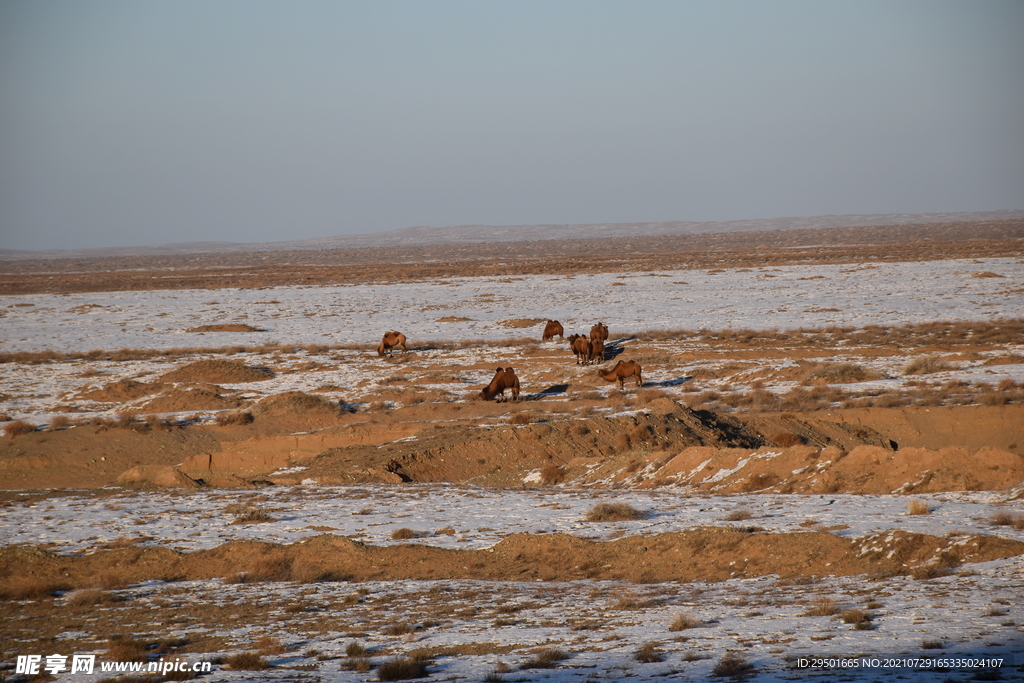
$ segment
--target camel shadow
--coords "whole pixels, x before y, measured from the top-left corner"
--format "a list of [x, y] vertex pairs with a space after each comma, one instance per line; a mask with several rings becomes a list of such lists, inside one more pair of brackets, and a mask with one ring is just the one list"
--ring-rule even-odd
[[684, 376], [679, 378], [653, 382], [649, 381], [645, 381], [645, 387], [657, 387], [662, 388], [677, 387], [689, 382], [693, 381], [693, 377], [688, 377]]
[[544, 398], [557, 396], [561, 394], [565, 394], [569, 388], [569, 384], [557, 384], [553, 385], [534, 393], [524, 395], [522, 400], [531, 401], [535, 401]]
[[626, 351], [622, 345], [626, 342], [634, 340], [638, 337], [634, 336], [628, 336], [619, 338], [613, 341], [609, 341], [604, 348], [604, 357], [601, 361], [608, 360], [613, 360]]

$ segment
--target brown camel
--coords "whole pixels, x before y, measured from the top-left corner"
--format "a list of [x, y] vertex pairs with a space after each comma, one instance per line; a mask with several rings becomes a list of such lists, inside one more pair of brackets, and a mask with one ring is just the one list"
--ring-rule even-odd
[[636, 362], [631, 360], [625, 361], [620, 360], [612, 369], [606, 372], [599, 369], [597, 372], [598, 376], [607, 381], [613, 382], [617, 380], [620, 384], [620, 390], [624, 390], [624, 382], [627, 377], [636, 377], [636, 388], [642, 387], [641, 366]]
[[387, 355], [392, 356], [394, 347], [401, 346], [403, 354], [408, 352], [406, 344], [406, 336], [398, 331], [391, 331], [384, 334], [381, 342], [377, 349], [378, 355], [383, 356]]
[[503, 368], [498, 367], [489, 385], [480, 392], [479, 397], [484, 400], [489, 400], [499, 397], [504, 400], [504, 393], [505, 389], [511, 389], [513, 400], [519, 400], [520, 390], [520, 382], [512, 367]]
[[603, 363], [605, 353], [603, 340], [591, 338], [591, 356], [593, 361], [599, 363]]
[[593, 359], [593, 353], [591, 344], [585, 335], [572, 335], [569, 339], [573, 353], [577, 358], [577, 364], [587, 364]]
[[597, 341], [605, 342], [608, 338], [608, 328], [602, 321], [592, 327], [590, 337], [592, 342]]
[[542, 341], [548, 341], [553, 340], [553, 337], [557, 335], [561, 340], [564, 340], [564, 329], [560, 322], [555, 320], [547, 320], [542, 337]]

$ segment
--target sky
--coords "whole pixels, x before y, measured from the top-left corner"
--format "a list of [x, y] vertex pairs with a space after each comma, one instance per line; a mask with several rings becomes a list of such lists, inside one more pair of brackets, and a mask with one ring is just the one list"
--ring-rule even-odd
[[1024, 2], [979, 0], [646, 2], [562, 1], [304, 2], [152, 0], [0, 0], [0, 250], [154, 245], [190, 241], [266, 242], [376, 232], [413, 226], [554, 224], [665, 221], [717, 221], [811, 215], [983, 211], [1024, 208]]

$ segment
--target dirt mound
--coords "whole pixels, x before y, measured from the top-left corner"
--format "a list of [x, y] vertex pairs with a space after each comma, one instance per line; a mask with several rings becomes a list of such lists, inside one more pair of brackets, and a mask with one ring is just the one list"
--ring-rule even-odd
[[938, 537], [897, 531], [851, 540], [820, 532], [774, 533], [717, 528], [702, 528], [681, 532], [625, 538], [609, 542], [595, 542], [561, 534], [516, 534], [485, 550], [446, 550], [412, 543], [386, 547], [369, 546], [337, 535], [322, 535], [291, 545], [244, 541], [227, 543], [210, 550], [182, 553], [162, 548], [113, 548], [75, 556], [65, 556], [30, 547], [0, 547], [0, 593], [14, 594], [28, 576], [35, 583], [60, 583], [70, 588], [92, 588], [114, 579], [126, 583], [159, 580], [228, 578], [242, 581], [401, 580], [473, 579], [480, 580], [621, 580], [633, 582], [710, 581], [775, 574], [784, 577], [873, 574], [877, 575], [910, 574], [924, 578], [940, 575], [961, 564], [1005, 558], [1024, 553], [1024, 543], [992, 536]]
[[163, 383], [147, 383], [130, 380], [123, 380], [108, 384], [101, 389], [86, 390], [78, 394], [77, 398], [105, 403], [112, 402], [122, 403], [136, 400], [154, 394], [159, 393], [167, 388]]
[[339, 418], [344, 412], [338, 402], [296, 391], [292, 391], [273, 395], [263, 399], [254, 406], [251, 411], [257, 425], [268, 423], [277, 423], [288, 430], [295, 431], [317, 429], [336, 424]]
[[586, 458], [569, 463], [563, 480], [571, 485], [649, 488], [680, 486], [713, 493], [847, 493], [876, 494], [1009, 489], [1024, 480], [1024, 457], [1000, 449], [986, 448], [974, 452], [958, 448], [932, 450], [911, 448], [894, 451], [880, 447], [864, 445], [847, 452], [831, 445], [820, 450], [811, 446], [753, 449], [690, 447], [676, 453], [663, 451], [648, 454], [641, 460], [620, 457], [596, 463]]
[[116, 480], [119, 485], [126, 486], [148, 488], [197, 488], [201, 485], [194, 480], [184, 475], [177, 469], [168, 465], [140, 465], [123, 472]]
[[217, 359], [197, 361], [162, 375], [160, 379], [165, 382], [184, 383], [203, 383], [232, 384], [263, 381], [271, 378], [274, 374], [267, 369], [249, 367], [240, 362], [236, 361]]
[[165, 392], [145, 404], [140, 410], [149, 413], [166, 413], [232, 409], [240, 407], [244, 402], [236, 397], [224, 396], [218, 390], [204, 387], [190, 387], [186, 388], [175, 388]]

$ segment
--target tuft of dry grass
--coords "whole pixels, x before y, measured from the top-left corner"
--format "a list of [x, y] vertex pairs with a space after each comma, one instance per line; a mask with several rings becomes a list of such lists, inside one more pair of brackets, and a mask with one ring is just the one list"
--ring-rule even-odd
[[637, 509], [625, 503], [599, 503], [589, 509], [586, 515], [585, 520], [589, 522], [600, 522], [625, 521], [645, 519], [649, 516], [648, 512]]
[[726, 515], [722, 520], [729, 521], [742, 521], [750, 519], [753, 517], [753, 513], [746, 509], [739, 509], [731, 512]]
[[912, 500], [908, 505], [908, 515], [927, 515], [931, 513], [931, 508], [927, 502], [919, 500]]
[[418, 538], [422, 536], [421, 532], [404, 527], [393, 531], [390, 537], [393, 540], [406, 540]]
[[536, 653], [532, 658], [520, 665], [520, 669], [549, 668], [554, 668], [558, 662], [563, 661], [569, 658], [569, 654], [563, 650], [558, 648], [546, 648]]
[[35, 425], [22, 420], [14, 420], [4, 425], [3, 432], [6, 436], [13, 438], [20, 435], [34, 432], [36, 429]]
[[903, 375], [916, 375], [929, 374], [958, 369], [954, 364], [944, 361], [939, 356], [932, 354], [915, 358], [902, 369]]
[[674, 618], [668, 629], [671, 632], [676, 632], [703, 626], [703, 622], [698, 618], [690, 614], [682, 613], [678, 613]]
[[782, 431], [772, 435], [770, 438], [776, 445], [785, 448], [804, 444], [804, 439], [798, 435], [787, 431]]
[[68, 584], [29, 577], [25, 577], [18, 581], [0, 589], [0, 599], [11, 600], [35, 600], [52, 598], [56, 592], [69, 589]]
[[256, 652], [244, 652], [227, 657], [223, 662], [232, 670], [258, 671], [267, 669], [271, 666], [262, 655]]
[[1015, 515], [1002, 509], [989, 518], [989, 524], [993, 526], [1011, 526], [1017, 530], [1024, 530], [1024, 515]]
[[855, 629], [860, 630], [869, 630], [871, 627], [871, 618], [870, 614], [860, 609], [854, 608], [843, 611], [840, 615], [841, 620], [845, 623], [854, 625]]
[[108, 605], [123, 601], [123, 598], [108, 591], [97, 589], [85, 589], [76, 591], [68, 597], [67, 602], [68, 606], [79, 607], [88, 607], [100, 605]]
[[643, 663], [655, 663], [664, 661], [665, 657], [663, 651], [659, 649], [655, 643], [645, 643], [633, 653], [633, 660]]
[[839, 608], [837, 602], [833, 599], [821, 596], [815, 599], [811, 606], [803, 614], [803, 616], [833, 616], [839, 612]]
[[541, 483], [546, 486], [551, 486], [562, 482], [565, 477], [565, 469], [561, 466], [552, 464], [548, 464], [541, 468], [540, 473]]
[[270, 514], [263, 510], [258, 508], [249, 508], [242, 511], [230, 524], [245, 524], [270, 522], [275, 520]]
[[741, 655], [729, 652], [724, 655], [715, 665], [712, 671], [713, 675], [720, 677], [738, 677], [746, 675], [752, 671], [754, 667]]
[[392, 681], [407, 680], [425, 677], [428, 673], [427, 664], [423, 661], [408, 657], [397, 657], [389, 660], [381, 664], [377, 669], [377, 677], [379, 681]]
[[146, 643], [141, 641], [134, 640], [124, 635], [114, 635], [107, 643], [106, 659], [109, 660], [127, 662], [144, 662], [148, 659], [146, 651]]
[[253, 416], [249, 411], [236, 410], [220, 412], [216, 416], [215, 421], [217, 425], [222, 426], [245, 425], [253, 422]]

